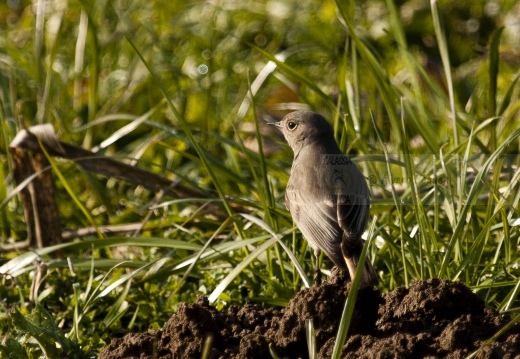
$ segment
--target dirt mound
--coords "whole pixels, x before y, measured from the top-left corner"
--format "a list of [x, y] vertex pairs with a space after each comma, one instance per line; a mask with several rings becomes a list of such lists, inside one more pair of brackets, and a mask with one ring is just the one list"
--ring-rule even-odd
[[[257, 305], [231, 306], [225, 311], [219, 312], [210, 306], [206, 297], [199, 297], [196, 304], [181, 304], [178, 311], [166, 324], [164, 330], [145, 333], [133, 333], [113, 340], [100, 354], [99, 359], [133, 358], [148, 359], [200, 358], [206, 339], [212, 337], [212, 358], [232, 358], [241, 359], [272, 358], [269, 349], [270, 344], [280, 358], [308, 358], [305, 331], [305, 319], [313, 318], [319, 351], [318, 358], [330, 358], [333, 348], [338, 325], [349, 288], [348, 275], [336, 270], [328, 283], [300, 291], [284, 309], [263, 308]], [[477, 349], [507, 323], [508, 319], [485, 307], [484, 302], [461, 283], [432, 279], [425, 281], [417, 281], [408, 288], [401, 287], [383, 295], [373, 288], [365, 288], [358, 293], [358, 299], [342, 357], [349, 358], [464, 358]], [[477, 358], [520, 358], [520, 326], [516, 325], [497, 340], [479, 353]]]

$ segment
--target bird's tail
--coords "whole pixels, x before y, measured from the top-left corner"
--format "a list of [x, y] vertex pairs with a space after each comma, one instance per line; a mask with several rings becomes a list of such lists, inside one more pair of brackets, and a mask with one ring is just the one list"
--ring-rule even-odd
[[[376, 272], [372, 264], [368, 258], [365, 258], [365, 261], [362, 275], [360, 283], [360, 286], [376, 286], [379, 280]], [[351, 280], [354, 278], [355, 272], [360, 258], [361, 250], [357, 251], [353, 254], [347, 255], [342, 244], [342, 249], [343, 255], [345, 260], [350, 274]]]

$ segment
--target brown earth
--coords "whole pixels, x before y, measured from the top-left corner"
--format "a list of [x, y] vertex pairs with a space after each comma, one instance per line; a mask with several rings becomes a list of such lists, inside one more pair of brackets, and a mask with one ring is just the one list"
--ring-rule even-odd
[[[269, 351], [270, 344], [280, 358], [308, 358], [305, 331], [305, 319], [312, 318], [315, 326], [318, 348], [318, 358], [331, 358], [339, 321], [349, 288], [348, 275], [334, 269], [333, 275], [327, 283], [300, 291], [290, 302], [286, 309], [264, 308], [258, 305], [231, 306], [225, 311], [219, 312], [210, 306], [206, 297], [199, 297], [196, 304], [181, 303], [176, 314], [171, 317], [162, 331], [151, 331], [147, 333], [131, 333], [122, 338], [115, 338], [100, 354], [99, 359], [133, 358], [146, 359], [158, 358], [169, 359], [200, 358], [205, 339], [212, 336], [211, 358], [255, 359], [272, 357]], [[347, 340], [343, 350], [343, 358], [464, 358], [476, 350], [510, 320], [491, 309], [486, 308], [483, 301], [469, 290], [464, 284], [437, 279], [431, 279], [426, 281], [416, 281], [408, 288], [401, 287], [382, 295], [374, 288], [364, 288], [359, 293]], [[520, 358], [520, 325], [517, 324], [491, 344], [480, 351], [476, 358]]]

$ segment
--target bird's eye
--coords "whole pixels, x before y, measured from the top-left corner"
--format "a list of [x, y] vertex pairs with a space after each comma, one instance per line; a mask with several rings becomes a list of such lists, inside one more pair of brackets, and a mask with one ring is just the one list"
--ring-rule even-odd
[[297, 127], [297, 123], [292, 121], [289, 121], [287, 124], [288, 129], [292, 131], [293, 130]]

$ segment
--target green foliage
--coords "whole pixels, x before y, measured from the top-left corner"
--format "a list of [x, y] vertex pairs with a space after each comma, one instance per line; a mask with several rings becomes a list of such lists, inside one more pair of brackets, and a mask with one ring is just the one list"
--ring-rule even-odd
[[360, 282], [364, 268], [364, 264], [368, 253], [367, 248], [372, 244], [374, 228], [378, 217], [373, 218], [369, 231], [369, 240], [366, 242], [360, 255], [360, 259], [354, 277], [352, 278], [352, 282], [347, 299], [345, 303], [337, 334], [331, 359], [340, 359], [350, 324], [351, 319], [353, 314]]
[[[0, 243], [15, 243], [27, 237], [23, 205], [16, 193], [9, 144], [22, 127], [50, 122], [61, 139], [176, 180], [201, 194], [201, 198], [161, 198], [140, 186], [86, 172], [74, 162], [55, 159], [51, 161], [62, 228], [68, 231], [86, 227], [94, 229], [87, 238], [72, 235], [64, 244], [32, 250], [0, 251], [1, 294], [0, 327], [2, 357], [30, 358], [66, 355], [81, 357], [96, 354], [114, 335], [162, 327], [181, 301], [195, 302], [197, 295], [208, 295], [218, 308], [247, 301], [284, 306], [297, 291], [311, 283], [314, 259], [282, 203], [292, 155], [281, 139], [265, 133], [263, 120], [299, 103], [330, 118], [342, 148], [353, 157], [369, 181], [373, 193], [371, 214], [377, 218], [366, 254], [380, 275], [382, 292], [415, 280], [436, 277], [464, 281], [493, 308], [515, 312], [519, 306], [519, 124], [520, 98], [517, 25], [507, 23], [519, 12], [515, 1], [427, 2], [382, 0], [361, 2], [301, 0], [244, 2], [148, 1], [14, 1], [0, 4], [0, 175], [7, 180], [0, 183]], [[142, 224], [142, 230], [117, 234], [102, 231], [105, 225]], [[48, 268], [31, 303], [31, 286], [42, 263]], [[332, 266], [325, 257], [323, 267]]]

